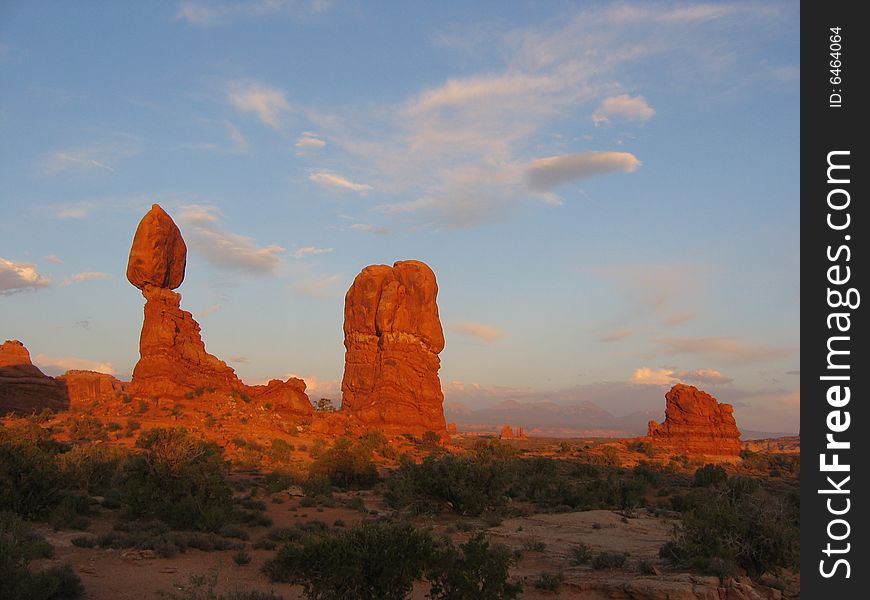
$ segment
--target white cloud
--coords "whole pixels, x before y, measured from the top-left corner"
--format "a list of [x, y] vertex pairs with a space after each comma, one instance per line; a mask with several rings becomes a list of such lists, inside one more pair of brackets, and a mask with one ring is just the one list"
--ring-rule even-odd
[[308, 246], [297, 249], [293, 253], [293, 258], [302, 258], [309, 255], [313, 255], [327, 253], [331, 253], [333, 250], [333, 248], [321, 248], [312, 246]]
[[655, 111], [647, 102], [643, 96], [637, 96], [633, 97], [626, 94], [605, 98], [593, 116], [593, 120], [597, 123], [603, 123], [607, 122], [614, 117], [623, 119], [629, 121], [644, 122], [649, 120], [655, 115]]
[[235, 355], [227, 357], [230, 362], [241, 364], [246, 364], [250, 362], [249, 358], [245, 356], [241, 355]]
[[670, 386], [680, 382], [693, 384], [710, 385], [720, 385], [730, 383], [734, 380], [713, 369], [697, 369], [689, 371], [682, 371], [672, 368], [653, 369], [646, 367], [642, 367], [635, 370], [629, 382], [635, 384], [643, 385]]
[[641, 163], [633, 154], [626, 152], [586, 152], [586, 153], [556, 156], [534, 160], [525, 168], [525, 181], [529, 188], [535, 191], [546, 192], [565, 183], [572, 181], [609, 173], [621, 172], [626, 173], [635, 171]]
[[261, 274], [273, 272], [281, 262], [281, 257], [285, 249], [279, 245], [260, 246], [251, 238], [228, 231], [221, 225], [219, 209], [210, 205], [192, 205], [184, 208], [177, 219], [186, 226], [185, 237], [190, 247], [201, 254], [210, 262], [217, 267]]
[[66, 277], [64, 279], [60, 285], [65, 286], [86, 281], [107, 279], [111, 276], [107, 273], [101, 272], [79, 272]]
[[33, 359], [33, 363], [47, 374], [52, 375], [57, 375], [70, 370], [83, 370], [94, 371], [111, 375], [115, 375], [115, 370], [111, 362], [103, 362], [75, 357], [53, 357], [42, 354], [37, 354]]
[[333, 399], [335, 408], [339, 408], [340, 402], [342, 397], [341, 388], [341, 381], [337, 379], [326, 379], [310, 375], [302, 375], [290, 373], [285, 377], [302, 379], [306, 384], [306, 393], [313, 402], [322, 397]]
[[476, 338], [488, 342], [492, 342], [505, 336], [505, 331], [492, 326], [475, 322], [459, 322], [452, 325], [451, 329], [456, 332], [463, 335]]
[[317, 134], [309, 132], [303, 132], [302, 136], [296, 140], [295, 146], [301, 148], [322, 148], [326, 146], [326, 142], [317, 135]]
[[371, 185], [354, 182], [341, 175], [328, 171], [317, 171], [309, 174], [308, 179], [313, 182], [323, 186], [349, 190], [364, 194], [373, 189]]
[[284, 114], [290, 111], [291, 107], [283, 91], [257, 82], [234, 82], [229, 84], [228, 99], [233, 106], [243, 112], [254, 113], [260, 121], [276, 129], [282, 129]]
[[64, 261], [61, 258], [54, 254], [51, 254], [46, 256], [45, 255], [45, 259], [50, 262], [54, 264], [59, 264], [57, 265], [63, 264]]
[[37, 272], [35, 266], [29, 263], [16, 263], [4, 258], [0, 257], [0, 296], [10, 295], [19, 292], [36, 290], [50, 285], [50, 278], [44, 276]]
[[620, 341], [629, 337], [635, 333], [630, 330], [621, 329], [616, 331], [607, 332], [602, 334], [598, 337], [599, 341], [607, 343]]

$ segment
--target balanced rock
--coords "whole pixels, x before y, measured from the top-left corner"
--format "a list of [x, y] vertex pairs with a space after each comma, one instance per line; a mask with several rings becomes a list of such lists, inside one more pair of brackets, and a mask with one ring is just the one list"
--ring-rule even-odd
[[161, 288], [174, 289], [180, 286], [184, 277], [186, 262], [186, 245], [177, 226], [168, 214], [158, 204], [154, 204], [138, 225], [130, 252], [127, 269], [127, 278], [135, 286], [142, 290], [149, 285]]
[[660, 424], [655, 421], [649, 421], [648, 436], [656, 444], [689, 456], [710, 457], [740, 457], [740, 434], [733, 416], [733, 409], [731, 405], [717, 402], [715, 398], [693, 386], [677, 383], [665, 396], [666, 400], [665, 421]]
[[426, 264], [418, 261], [398, 261], [391, 267], [382, 264], [367, 267], [356, 277], [345, 298], [344, 325], [345, 367], [342, 385], [342, 409], [365, 425], [404, 432], [446, 431], [446, 424], [443, 411], [443, 395], [438, 374], [440, 366], [439, 355], [445, 344], [436, 301], [438, 289], [434, 273]]
[[69, 399], [63, 384], [44, 374], [39, 368], [32, 364], [29, 352], [19, 340], [6, 340], [0, 347], [0, 416], [9, 412], [28, 414], [48, 408], [55, 411], [69, 408]]

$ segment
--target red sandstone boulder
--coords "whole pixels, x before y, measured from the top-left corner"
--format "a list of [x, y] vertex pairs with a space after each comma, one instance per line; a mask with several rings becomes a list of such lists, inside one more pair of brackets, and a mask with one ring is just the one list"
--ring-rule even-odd
[[436, 301], [438, 289], [434, 273], [427, 265], [418, 261], [398, 261], [393, 266], [377, 265], [367, 267], [357, 276], [345, 297], [345, 369], [342, 384], [342, 409], [365, 425], [410, 432], [446, 431], [443, 409], [443, 395], [438, 374], [440, 363], [438, 355], [445, 345]]
[[69, 398], [63, 385], [45, 374], [37, 367], [32, 364], [28, 350], [19, 340], [8, 340], [0, 345], [0, 415], [12, 412], [27, 414], [41, 411], [46, 408], [56, 411], [66, 409], [69, 405]]
[[290, 377], [285, 381], [275, 379], [270, 381], [267, 385], [251, 386], [246, 387], [246, 393], [260, 404], [270, 403], [278, 412], [296, 414], [302, 416], [309, 416], [313, 414], [313, 408], [309, 398], [305, 393], [306, 385], [302, 379]]
[[133, 285], [143, 290], [148, 285], [163, 288], [174, 289], [181, 285], [184, 277], [186, 262], [186, 245], [177, 226], [171, 218], [158, 204], [154, 204], [140, 222], [135, 234], [128, 261], [127, 278]]
[[733, 416], [733, 406], [726, 404], [718, 403], [714, 397], [692, 386], [677, 383], [665, 396], [666, 400], [665, 421], [661, 424], [651, 420], [648, 427], [648, 437], [656, 444], [689, 456], [710, 457], [740, 457], [740, 434]]

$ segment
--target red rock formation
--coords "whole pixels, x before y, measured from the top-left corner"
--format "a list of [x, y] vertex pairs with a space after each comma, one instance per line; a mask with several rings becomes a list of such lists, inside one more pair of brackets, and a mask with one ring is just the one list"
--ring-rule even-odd
[[448, 435], [449, 434], [456, 434], [458, 431], [457, 426], [455, 422], [449, 422], [451, 423], [447, 423], [446, 427]]
[[499, 439], [513, 439], [514, 435], [513, 431], [510, 425], [505, 425], [500, 429]]
[[125, 390], [126, 384], [110, 375], [93, 371], [79, 370], [70, 370], [55, 379], [65, 386], [69, 399], [69, 404], [72, 409], [84, 407], [96, 400], [112, 399]]
[[0, 345], [0, 415], [12, 412], [27, 414], [40, 411], [46, 408], [54, 410], [63, 410], [69, 406], [69, 400], [64, 386], [45, 374], [31, 362], [29, 352], [21, 342], [16, 340], [8, 340]]
[[661, 424], [651, 420], [648, 427], [648, 436], [654, 444], [672, 449], [677, 452], [691, 456], [707, 457], [715, 456], [740, 457], [740, 434], [733, 416], [733, 406], [726, 404], [718, 403], [714, 397], [692, 386], [677, 383], [665, 396], [667, 402], [665, 413], [667, 419]]
[[263, 404], [270, 403], [276, 411], [301, 415], [311, 415], [313, 410], [305, 391], [305, 382], [292, 377], [285, 382], [274, 380], [263, 386], [245, 386], [230, 366], [206, 351], [199, 328], [191, 313], [180, 308], [181, 295], [171, 290], [182, 284], [186, 262], [186, 246], [179, 230], [171, 217], [156, 203], [140, 222], [134, 237], [127, 268], [128, 281], [141, 290], [146, 300], [143, 326], [140, 338], [140, 358], [134, 369], [129, 391], [140, 396], [156, 396], [164, 398], [179, 398], [197, 390], [234, 391], [245, 394]]
[[438, 374], [440, 363], [438, 355], [445, 345], [436, 300], [438, 289], [434, 273], [427, 265], [418, 261], [398, 261], [393, 266], [377, 265], [367, 267], [357, 276], [345, 297], [345, 369], [342, 384], [342, 409], [366, 425], [409, 432], [446, 431], [443, 409], [443, 395]]
[[160, 288], [174, 289], [180, 286], [184, 277], [186, 262], [186, 245], [177, 226], [168, 214], [157, 204], [153, 204], [151, 209], [143, 218], [137, 228], [128, 260], [127, 277], [132, 284], [142, 290], [148, 285]]
[[309, 397], [305, 394], [306, 384], [302, 379], [290, 377], [285, 381], [275, 379], [270, 381], [267, 385], [249, 386], [245, 388], [248, 395], [259, 404], [270, 403], [276, 411], [286, 413], [293, 413], [301, 415], [310, 415], [314, 412]]
[[523, 427], [518, 427], [516, 432], [516, 436], [514, 436], [518, 439], [528, 439], [528, 437]]

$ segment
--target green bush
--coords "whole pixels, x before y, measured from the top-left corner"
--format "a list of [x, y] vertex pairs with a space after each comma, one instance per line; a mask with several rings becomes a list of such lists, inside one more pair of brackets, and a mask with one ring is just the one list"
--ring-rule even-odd
[[130, 458], [125, 465], [121, 486], [121, 498], [127, 512], [133, 517], [156, 517], [176, 528], [216, 531], [233, 517], [231, 490], [226, 480], [227, 471], [220, 447], [193, 437], [184, 429], [171, 429], [155, 428], [142, 434], [135, 445], [145, 451]]
[[569, 561], [572, 566], [576, 566], [590, 562], [592, 558], [592, 553], [590, 547], [582, 542], [570, 548], [570, 554]]
[[712, 464], [706, 464], [696, 470], [693, 480], [693, 487], [709, 487], [723, 483], [729, 478], [723, 466]]
[[370, 487], [379, 480], [370, 449], [361, 444], [354, 444], [352, 440], [345, 436], [336, 440], [334, 446], [321, 452], [310, 466], [309, 471], [311, 477], [328, 477], [332, 485], [342, 489], [357, 489]]
[[430, 567], [427, 571], [427, 579], [431, 582], [430, 598], [437, 600], [510, 600], [516, 598], [522, 589], [520, 585], [509, 581], [509, 569], [515, 561], [511, 553], [504, 545], [499, 544], [491, 545], [483, 533], [479, 533], [457, 548], [448, 542], [436, 550]]
[[605, 551], [596, 555], [592, 560], [592, 567], [597, 570], [612, 569], [623, 567], [625, 565], [627, 558], [627, 554], [623, 553]]
[[279, 438], [275, 438], [271, 440], [267, 454], [272, 461], [282, 463], [288, 462], [292, 458], [292, 454], [295, 449], [294, 445], [289, 443], [283, 439]]
[[40, 536], [34, 533], [29, 525], [18, 516], [10, 512], [0, 512], [0, 597], [21, 600], [69, 600], [80, 598], [84, 591], [79, 578], [68, 565], [31, 572], [28, 568], [29, 563], [35, 559], [52, 557], [53, 553], [52, 547]]
[[534, 582], [534, 587], [539, 590], [557, 593], [564, 582], [564, 576], [560, 573], [553, 573], [545, 571], [540, 573], [538, 578]]
[[727, 483], [710, 489], [704, 502], [698, 502], [683, 513], [681, 524], [676, 530], [672, 541], [665, 545], [660, 552], [661, 556], [683, 566], [714, 574], [735, 572], [738, 567], [752, 577], [757, 577], [765, 573], [796, 566], [799, 558], [799, 498], [796, 494], [784, 495], [763, 489], [757, 481], [746, 477], [732, 477]]
[[38, 442], [7, 438], [11, 441], [0, 440], [0, 511], [9, 510], [27, 518], [43, 518], [62, 497], [65, 484], [55, 456], [49, 452]]
[[263, 569], [272, 581], [280, 581], [301, 585], [306, 598], [313, 600], [404, 600], [412, 588], [413, 582], [421, 578], [433, 551], [433, 542], [430, 532], [412, 526], [387, 523], [361, 523], [348, 530], [334, 530], [330, 533], [307, 535], [298, 542], [288, 543], [279, 550], [275, 557], [266, 563]]
[[127, 455], [124, 449], [116, 446], [106, 445], [78, 445], [58, 457], [62, 472], [71, 485], [82, 491], [95, 495], [105, 495], [116, 483]]
[[99, 440], [104, 441], [108, 440], [108, 436], [102, 422], [98, 419], [87, 414], [83, 414], [78, 416], [70, 417], [67, 422], [67, 433], [73, 441], [82, 442], [95, 441]]

